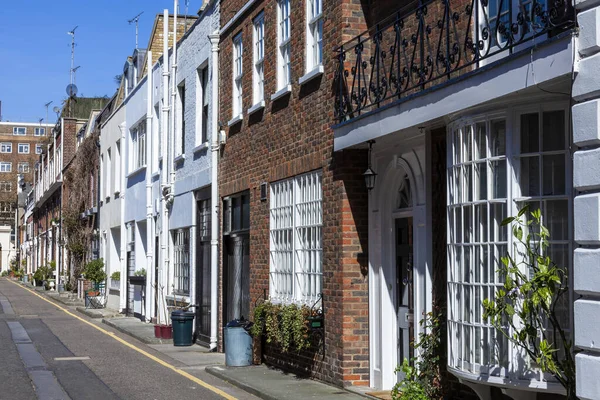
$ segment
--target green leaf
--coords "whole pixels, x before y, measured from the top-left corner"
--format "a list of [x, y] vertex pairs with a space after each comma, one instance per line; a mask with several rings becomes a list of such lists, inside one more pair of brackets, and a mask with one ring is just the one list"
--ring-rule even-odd
[[504, 219], [503, 219], [501, 223], [501, 226], [505, 226], [510, 224], [511, 223], [515, 220], [515, 217], [508, 217]]
[[525, 205], [524, 207], [520, 209], [518, 213], [518, 217], [520, 217], [524, 214], [526, 213], [529, 208], [529, 204]]
[[516, 228], [515, 232], [515, 236], [518, 240], [522, 240], [523, 236], [523, 230], [520, 226]]

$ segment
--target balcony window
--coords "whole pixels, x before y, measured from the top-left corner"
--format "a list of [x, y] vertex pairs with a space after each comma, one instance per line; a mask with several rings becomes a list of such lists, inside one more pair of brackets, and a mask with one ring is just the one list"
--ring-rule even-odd
[[[518, 258], [513, 249], [513, 239], [507, 227], [500, 226], [503, 219], [516, 213], [528, 203], [531, 210], [541, 209], [544, 223], [550, 230], [551, 238], [547, 253], [558, 266], [568, 268], [572, 244], [570, 235], [572, 223], [568, 210], [571, 200], [567, 190], [571, 170], [568, 146], [569, 129], [566, 108], [556, 107], [537, 107], [519, 112], [514, 116], [475, 117], [471, 122], [460, 122], [450, 126], [448, 132], [449, 153], [448, 168], [448, 322], [449, 338], [448, 363], [453, 368], [476, 375], [507, 377], [523, 366], [516, 366], [513, 360], [519, 356], [518, 350], [483, 317], [482, 301], [487, 298], [493, 300], [504, 283], [502, 276], [497, 273], [501, 257], [511, 253], [512, 257]], [[568, 325], [569, 308], [565, 303], [564, 314]]]

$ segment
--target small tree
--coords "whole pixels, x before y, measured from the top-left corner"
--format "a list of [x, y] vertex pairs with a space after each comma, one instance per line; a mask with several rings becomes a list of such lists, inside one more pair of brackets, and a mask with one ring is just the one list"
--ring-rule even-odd
[[104, 265], [102, 258], [91, 261], [85, 265], [85, 278], [97, 284], [106, 280], [107, 276], [104, 270]]
[[[547, 255], [550, 233], [543, 224], [540, 210], [529, 212], [526, 207], [520, 210], [517, 217], [510, 217], [502, 221], [502, 226], [512, 225], [512, 232], [514, 239], [513, 253], [502, 257], [498, 272], [504, 281], [504, 286], [496, 292], [496, 300], [485, 299], [483, 302], [484, 312], [483, 318], [488, 318], [491, 323], [515, 345], [527, 354], [531, 360], [544, 372], [548, 372], [555, 376], [566, 390], [568, 399], [576, 399], [575, 380], [575, 366], [572, 341], [561, 324], [559, 304], [564, 295], [568, 297], [567, 274], [566, 267], [557, 265]], [[528, 213], [532, 217], [523, 221], [522, 217]]]

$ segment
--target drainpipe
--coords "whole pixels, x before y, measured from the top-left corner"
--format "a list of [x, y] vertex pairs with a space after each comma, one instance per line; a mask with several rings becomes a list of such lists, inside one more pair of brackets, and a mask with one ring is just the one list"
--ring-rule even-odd
[[151, 170], [153, 127], [152, 123], [153, 117], [153, 98], [152, 51], [148, 50], [147, 55], [147, 103], [146, 126], [146, 207], [146, 240], [147, 244], [146, 261], [147, 278], [146, 283], [146, 302], [145, 300], [146, 316], [154, 316], [154, 289], [152, 285], [154, 281], [153, 254], [154, 243], [153, 238], [153, 220], [152, 185]]
[[218, 173], [219, 139], [218, 108], [219, 100], [218, 96], [219, 92], [218, 80], [219, 72], [218, 67], [219, 35], [217, 31], [208, 37], [211, 43], [212, 94], [211, 105], [212, 106], [211, 121], [211, 185], [211, 321], [210, 344], [210, 350], [214, 350], [217, 346], [218, 300], [218, 270], [219, 216], [218, 206], [220, 202], [218, 190]]
[[[161, 285], [160, 296], [164, 296], [164, 291], [167, 286], [167, 272], [169, 271], [168, 238], [168, 221], [167, 198], [164, 191], [168, 186], [168, 173], [169, 163], [167, 138], [168, 138], [169, 99], [168, 91], [169, 85], [169, 65], [168, 42], [168, 10], [165, 8], [163, 16], [163, 54], [162, 77], [162, 93], [163, 99], [161, 125], [161, 146], [163, 157], [161, 176], [161, 227], [161, 252], [162, 262], [159, 266], [159, 284]], [[163, 301], [162, 306], [159, 299], [158, 323], [165, 323], [169, 320], [166, 316], [166, 307], [164, 303], [164, 298], [160, 297]], [[161, 320], [161, 311], [165, 314]]]
[[127, 232], [125, 224], [125, 188], [126, 172], [125, 168], [126, 164], [126, 123], [125, 121], [118, 126], [121, 133], [120, 158], [121, 165], [120, 168], [120, 186], [119, 190], [120, 206], [120, 268], [121, 272], [120, 287], [120, 306], [120, 311], [126, 310], [127, 282], [128, 281], [126, 260]]
[[171, 159], [169, 160], [170, 178], [171, 193], [172, 193], [175, 179], [175, 170], [174, 166], [175, 152], [175, 145], [177, 141], [175, 129], [176, 127], [176, 113], [177, 73], [177, 20], [178, 0], [174, 0], [174, 12], [173, 19], [174, 17], [173, 30], [173, 41], [171, 65], [172, 70], [171, 77], [171, 126], [172, 144], [170, 149]]

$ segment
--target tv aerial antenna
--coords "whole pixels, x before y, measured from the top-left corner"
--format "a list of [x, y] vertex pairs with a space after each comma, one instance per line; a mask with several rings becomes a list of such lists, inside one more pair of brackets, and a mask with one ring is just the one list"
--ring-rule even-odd
[[69, 97], [75, 97], [77, 94], [77, 88], [75, 84], [75, 73], [79, 66], [74, 68], [74, 63], [75, 45], [76, 47], [75, 38], [75, 30], [79, 27], [77, 26], [70, 31], [66, 33], [71, 36], [72, 40], [71, 41], [71, 57], [70, 80], [70, 84], [67, 86], [66, 91]]
[[135, 23], [136, 29], [136, 33], [135, 48], [137, 51], [138, 47], [138, 34], [139, 22], [140, 16], [144, 13], [143, 11], [128, 21], [129, 25], [130, 25], [133, 23]]
[[48, 124], [48, 111], [49, 107], [53, 102], [54, 101], [50, 101], [48, 102], [44, 105], [46, 109], [46, 118], [45, 120]]
[[57, 116], [57, 120], [58, 120], [60, 112], [61, 112], [61, 108], [57, 106], [56, 106], [54, 107], [53, 108], [53, 112], [55, 112]]

